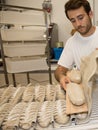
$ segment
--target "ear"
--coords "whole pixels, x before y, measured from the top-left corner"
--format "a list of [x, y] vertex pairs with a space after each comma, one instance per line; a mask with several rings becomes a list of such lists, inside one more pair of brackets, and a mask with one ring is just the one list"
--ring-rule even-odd
[[90, 18], [93, 18], [93, 11], [90, 11], [89, 14]]

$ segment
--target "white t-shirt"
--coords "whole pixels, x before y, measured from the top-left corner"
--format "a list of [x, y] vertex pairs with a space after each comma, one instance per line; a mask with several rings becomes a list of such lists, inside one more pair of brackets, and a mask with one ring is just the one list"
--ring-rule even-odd
[[96, 29], [94, 33], [90, 36], [88, 37], [84, 37], [82, 36], [77, 32], [71, 37], [68, 39], [62, 53], [58, 62], [58, 64], [67, 68], [71, 69], [73, 67], [74, 63], [79, 70], [80, 68], [81, 58], [86, 56], [88, 55], [97, 48], [98, 48], [98, 27], [96, 27]]

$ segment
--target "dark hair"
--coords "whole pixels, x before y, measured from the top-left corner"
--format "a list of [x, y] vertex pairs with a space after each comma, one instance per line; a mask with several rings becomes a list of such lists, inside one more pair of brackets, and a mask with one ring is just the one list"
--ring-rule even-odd
[[74, 10], [80, 8], [80, 7], [84, 7], [84, 9], [88, 15], [91, 10], [91, 8], [89, 2], [86, 0], [70, 0], [65, 4], [64, 9], [65, 7], [65, 13], [68, 19], [69, 19], [68, 14], [69, 9], [70, 10]]

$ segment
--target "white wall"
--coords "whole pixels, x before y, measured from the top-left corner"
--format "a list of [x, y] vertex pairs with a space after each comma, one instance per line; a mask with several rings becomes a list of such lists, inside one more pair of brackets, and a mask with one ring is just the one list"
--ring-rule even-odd
[[93, 5], [94, 3], [94, 21], [95, 25], [97, 25], [98, 27], [98, 0], [92, 0], [94, 1]]
[[72, 26], [68, 19], [66, 17], [64, 11], [64, 6], [67, 0], [60, 0], [62, 1], [58, 0], [59, 1], [55, 0], [52, 0], [53, 9], [52, 14], [52, 21], [58, 24], [59, 32], [59, 41], [67, 42], [65, 41], [69, 38], [67, 37], [70, 37], [70, 32], [72, 28]]
[[[53, 8], [52, 13], [52, 22], [54, 22], [58, 24], [59, 34], [59, 41], [64, 41], [62, 42], [66, 43], [66, 41], [70, 36], [71, 29], [73, 28], [71, 24], [67, 18], [66, 17], [64, 11], [64, 7], [65, 3], [69, 0], [51, 0]], [[25, 5], [23, 6], [33, 7], [42, 8], [42, 4], [44, 0], [6, 0], [8, 4], [13, 4], [22, 6]], [[88, 0], [90, 3], [93, 10], [93, 0]], [[97, 1], [98, 1], [98, 0], [95, 0]]]

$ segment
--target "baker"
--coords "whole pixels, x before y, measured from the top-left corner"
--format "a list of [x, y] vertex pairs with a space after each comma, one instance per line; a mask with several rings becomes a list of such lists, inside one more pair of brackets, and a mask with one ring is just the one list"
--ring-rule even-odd
[[66, 16], [72, 24], [75, 30], [75, 32], [72, 37], [69, 38], [66, 43], [62, 53], [58, 62], [58, 65], [54, 73], [56, 80], [60, 82], [61, 86], [66, 90], [66, 84], [70, 82], [70, 80], [66, 74], [68, 70], [72, 69], [74, 65], [78, 68], [76, 69], [80, 69], [81, 59], [83, 57], [87, 56], [93, 51], [97, 48], [98, 48], [98, 27], [93, 25], [92, 21], [93, 15], [90, 4], [87, 0], [70, 0], [65, 4], [64, 9], [65, 7], [65, 12]]

